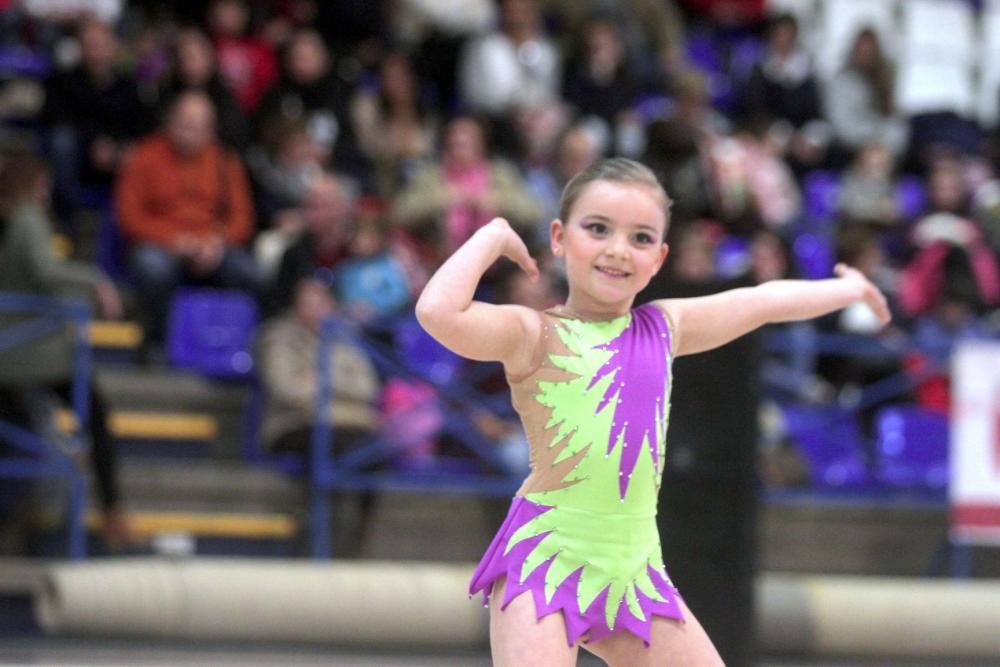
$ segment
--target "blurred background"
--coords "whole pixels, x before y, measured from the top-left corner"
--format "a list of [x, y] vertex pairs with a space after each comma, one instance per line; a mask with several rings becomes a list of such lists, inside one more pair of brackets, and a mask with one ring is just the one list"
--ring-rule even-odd
[[427, 336], [413, 319], [413, 301], [440, 262], [494, 215], [510, 219], [538, 259], [545, 279], [535, 284], [503, 264], [484, 277], [478, 299], [543, 308], [562, 302], [566, 284], [546, 238], [566, 180], [596, 159], [622, 154], [653, 167], [673, 200], [669, 260], [640, 299], [698, 295], [780, 278], [828, 278], [837, 260], [855, 265], [887, 294], [895, 320], [883, 331], [863, 304], [815, 321], [768, 327], [717, 351], [677, 361], [660, 520], [666, 567], [730, 665], [999, 664], [1000, 536], [1000, 1], [984, 0], [215, 0], [208, 1], [0, 0], [0, 662], [8, 664], [488, 665], [485, 611], [466, 595], [467, 580], [528, 469], [528, 453], [500, 366], [461, 361]]

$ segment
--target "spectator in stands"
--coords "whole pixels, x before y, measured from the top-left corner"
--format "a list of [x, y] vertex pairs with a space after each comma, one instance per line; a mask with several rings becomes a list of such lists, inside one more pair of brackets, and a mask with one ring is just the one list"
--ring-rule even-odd
[[801, 211], [801, 198], [797, 183], [788, 165], [781, 157], [780, 148], [771, 140], [764, 126], [750, 119], [736, 134], [729, 136], [712, 136], [705, 144], [712, 190], [713, 208], [718, 219], [730, 233], [746, 234], [762, 227], [787, 232], [798, 219]]
[[349, 103], [352, 91], [351, 86], [334, 72], [329, 51], [318, 32], [311, 29], [298, 30], [291, 36], [283, 51], [281, 78], [267, 93], [257, 113], [259, 133], [266, 133], [269, 124], [281, 119], [305, 122], [316, 143], [323, 148], [326, 164], [340, 171], [359, 171], [363, 166], [359, 156], [349, 113]]
[[625, 132], [631, 118], [631, 113], [640, 91], [639, 84], [626, 60], [626, 48], [620, 27], [612, 19], [601, 16], [593, 16], [582, 27], [578, 47], [577, 57], [569, 62], [563, 86], [563, 98], [574, 107], [578, 114], [585, 117], [599, 119], [609, 137], [617, 137]]
[[824, 96], [826, 116], [830, 123], [834, 142], [852, 153], [873, 142], [881, 143], [895, 159], [901, 158], [907, 146], [908, 130], [904, 121], [895, 112], [893, 94], [893, 70], [882, 49], [876, 31], [871, 28], [864, 28], [859, 32], [852, 45], [844, 66], [830, 82]]
[[497, 9], [495, 0], [454, 0], [444, 4], [436, 0], [401, 0], [395, 3], [389, 26], [391, 35], [394, 41], [414, 54], [414, 62], [419, 65], [420, 77], [426, 84], [434, 89], [442, 109], [451, 110], [456, 108], [458, 102], [457, 79], [460, 54], [467, 40], [485, 33], [492, 29], [496, 22]]
[[883, 143], [873, 141], [860, 146], [850, 168], [845, 172], [838, 198], [839, 209], [846, 222], [872, 226], [883, 230], [893, 226], [900, 222], [900, 216], [895, 197], [895, 184], [892, 154]]
[[673, 199], [672, 219], [682, 223], [700, 218], [714, 215], [713, 186], [709, 157], [712, 144], [718, 137], [727, 135], [729, 124], [711, 108], [705, 78], [692, 71], [681, 73], [676, 82], [676, 95], [672, 113], [664, 118], [654, 120], [647, 129], [647, 142], [643, 161], [653, 169]]
[[797, 171], [816, 165], [824, 158], [829, 139], [829, 126], [823, 118], [819, 86], [810, 56], [800, 44], [797, 21], [793, 15], [783, 14], [772, 19], [768, 29], [767, 49], [762, 59], [752, 70], [745, 91], [745, 113], [752, 122], [766, 121], [770, 126], [770, 132], [782, 148], [782, 152]]
[[227, 145], [238, 150], [244, 149], [249, 138], [249, 124], [246, 117], [229, 88], [223, 81], [218, 71], [215, 52], [211, 42], [206, 35], [197, 29], [188, 28], [179, 31], [173, 43], [168, 77], [159, 91], [160, 104], [165, 109], [179, 93], [190, 91], [202, 91], [212, 100], [216, 115], [219, 138]]
[[923, 407], [947, 413], [951, 407], [950, 391], [949, 362], [957, 344], [964, 340], [997, 339], [997, 333], [982, 316], [987, 308], [996, 307], [1000, 301], [1000, 276], [995, 255], [978, 242], [973, 241], [963, 246], [937, 240], [922, 251], [904, 271], [900, 291], [902, 305], [909, 313], [919, 315], [914, 323], [912, 341], [916, 351], [906, 359], [907, 368], [920, 372], [922, 382], [915, 389], [917, 402]]
[[470, 111], [502, 116], [519, 109], [538, 107], [556, 99], [559, 93], [561, 60], [557, 49], [545, 32], [537, 0], [502, 0], [499, 29], [469, 42], [460, 62], [460, 79], [464, 104]]
[[483, 129], [477, 121], [468, 117], [458, 117], [450, 122], [445, 129], [443, 150], [440, 163], [427, 165], [415, 175], [412, 183], [397, 198], [393, 212], [394, 220], [405, 228], [429, 231], [432, 263], [444, 258], [471, 236], [476, 230], [497, 216], [505, 217], [514, 225], [523, 229], [532, 227], [538, 223], [540, 212], [538, 205], [529, 195], [517, 170], [507, 162], [490, 158], [487, 152]]
[[149, 321], [149, 335], [154, 343], [162, 336], [171, 292], [180, 283], [196, 282], [234, 289], [260, 291], [258, 272], [250, 255], [243, 249], [253, 229], [253, 211], [248, 184], [239, 157], [215, 139], [213, 108], [210, 99], [201, 92], [186, 92], [177, 97], [167, 114], [162, 130], [143, 139], [129, 156], [118, 177], [115, 196], [119, 224], [130, 245], [129, 265]]
[[989, 243], [994, 252], [1000, 253], [1000, 179], [994, 176], [975, 189], [973, 200], [972, 213], [975, 220], [981, 225]]
[[531, 124], [531, 115], [543, 113], [559, 104], [561, 77], [561, 58], [558, 50], [545, 31], [537, 0], [503, 0], [500, 4], [501, 17], [499, 29], [469, 41], [460, 56], [459, 73], [462, 107], [465, 111], [488, 116], [494, 124], [497, 149], [510, 156], [519, 151], [516, 129], [518, 125]]
[[338, 264], [348, 257], [350, 253], [348, 232], [354, 216], [354, 197], [343, 180], [329, 173], [324, 173], [309, 184], [300, 211], [303, 233], [297, 234], [282, 256], [272, 290], [272, 295], [269, 306], [272, 312], [281, 312], [292, 305], [296, 286], [304, 278], [313, 277], [332, 287], [334, 274]]
[[542, 0], [543, 11], [548, 19], [557, 25], [564, 41], [563, 52], [568, 54], [576, 47], [575, 40], [583, 31], [584, 26], [596, 17], [612, 22], [620, 32], [629, 76], [644, 90], [660, 92], [684, 66], [684, 18], [674, 0], [626, 0], [622, 2], [609, 2], [605, 0]]
[[303, 120], [281, 119], [269, 125], [267, 132], [260, 142], [248, 150], [246, 162], [255, 185], [257, 206], [260, 221], [264, 222], [280, 211], [300, 206], [310, 183], [323, 171], [324, 150], [316, 141]]
[[[313, 424], [316, 418], [316, 402], [319, 385], [317, 370], [320, 324], [337, 313], [337, 307], [327, 284], [306, 277], [295, 286], [293, 306], [279, 316], [264, 324], [258, 339], [257, 358], [266, 399], [261, 435], [263, 445], [270, 452], [310, 453]], [[337, 340], [330, 347], [332, 396], [325, 410], [333, 431], [333, 455], [341, 454], [364, 445], [379, 426], [378, 403], [380, 381], [371, 360], [360, 346]], [[367, 493], [361, 496], [359, 531], [349, 539], [344, 554], [357, 555], [362, 547], [375, 496]]]
[[345, 312], [360, 322], [369, 322], [401, 314], [405, 308], [413, 303], [414, 296], [404, 267], [388, 238], [384, 216], [377, 209], [361, 213], [350, 231], [350, 256], [337, 266], [334, 282], [338, 298]]
[[966, 319], [965, 311], [980, 315], [985, 309], [1000, 306], [1000, 269], [996, 256], [986, 243], [978, 227], [972, 221], [947, 214], [935, 214], [922, 219], [914, 237], [919, 250], [903, 272], [899, 290], [901, 306], [906, 314], [915, 317], [944, 308], [944, 318], [950, 328], [954, 328]]
[[676, 227], [671, 233], [675, 240], [670, 244], [674, 250], [674, 255], [671, 273], [672, 278], [683, 283], [696, 284], [708, 284], [717, 280], [715, 256], [716, 247], [721, 234], [721, 226], [710, 220], [697, 220]]
[[61, 222], [72, 226], [82, 202], [82, 189], [85, 185], [109, 188], [120, 158], [131, 141], [150, 128], [151, 114], [141, 102], [135, 80], [118, 70], [119, 44], [111, 26], [96, 19], [82, 21], [78, 30], [81, 58], [80, 64], [72, 69], [55, 74], [46, 85], [46, 100], [42, 120], [48, 131], [48, 140], [53, 167], [56, 211]]
[[547, 245], [549, 226], [552, 220], [557, 219], [560, 213], [559, 204], [564, 187], [575, 174], [592, 164], [601, 156], [599, 141], [592, 130], [583, 124], [577, 124], [564, 131], [557, 142], [554, 154], [543, 163], [530, 167], [525, 176], [525, 185], [529, 193], [538, 203], [541, 209], [534, 235], [536, 241], [540, 241]]
[[278, 77], [277, 59], [272, 47], [262, 38], [250, 32], [250, 12], [245, 0], [214, 0], [207, 8], [208, 31], [214, 43], [219, 71], [245, 113], [252, 113], [261, 101], [266, 91], [274, 84]]
[[373, 164], [375, 191], [384, 198], [391, 197], [407, 184], [421, 165], [432, 157], [437, 141], [438, 119], [426, 102], [410, 58], [399, 51], [386, 54], [380, 66], [378, 85], [374, 89], [360, 91], [353, 100], [352, 116], [361, 152]]
[[[61, 260], [54, 255], [49, 210], [51, 183], [46, 166], [30, 153], [12, 153], [0, 157], [0, 291], [81, 298], [94, 301], [101, 317], [116, 319], [122, 316], [122, 305], [114, 284], [95, 267], [79, 262]], [[26, 428], [40, 428], [50, 426], [32, 422], [27, 392], [45, 387], [67, 401], [71, 400], [73, 369], [73, 342], [64, 330], [0, 352], [0, 417]], [[102, 532], [110, 547], [122, 547], [129, 538], [129, 531], [121, 505], [117, 477], [117, 458], [113, 441], [107, 426], [107, 406], [99, 386], [92, 377], [88, 379], [90, 399], [89, 451], [97, 482], [97, 489], [102, 511]], [[0, 314], [0, 327], [18, 322], [13, 316]]]
[[[292, 307], [277, 317], [264, 324], [259, 336], [258, 349], [261, 376], [267, 399], [261, 434], [264, 445], [268, 450], [305, 452], [309, 450], [318, 382], [316, 371], [319, 328], [323, 321], [339, 312], [328, 285], [307, 277], [295, 287]], [[378, 424], [376, 401], [379, 390], [378, 374], [362, 349], [338, 340], [332, 347], [332, 385], [335, 389], [329, 410], [338, 449], [347, 449], [371, 436]]]

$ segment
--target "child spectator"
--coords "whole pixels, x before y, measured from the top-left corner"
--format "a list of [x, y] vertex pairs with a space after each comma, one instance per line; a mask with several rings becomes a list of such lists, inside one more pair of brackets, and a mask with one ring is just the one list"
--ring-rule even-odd
[[387, 241], [385, 223], [378, 213], [371, 213], [359, 217], [351, 235], [350, 256], [338, 265], [334, 282], [343, 309], [354, 318], [362, 322], [390, 317], [401, 313], [412, 301], [412, 292], [404, 268]]

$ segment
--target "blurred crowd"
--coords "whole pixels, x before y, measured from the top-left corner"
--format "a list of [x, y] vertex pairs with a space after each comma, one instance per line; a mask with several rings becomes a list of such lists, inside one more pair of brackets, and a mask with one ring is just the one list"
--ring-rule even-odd
[[[428, 276], [447, 255], [494, 216], [504, 216], [524, 235], [550, 281], [538, 290], [500, 269], [488, 275], [480, 296], [546, 306], [560, 300], [559, 266], [548, 256], [547, 225], [557, 215], [560, 189], [575, 172], [605, 155], [633, 156], [654, 168], [674, 201], [667, 273], [684, 282], [828, 276], [834, 260], [852, 263], [885, 290], [897, 317], [891, 331], [877, 332], [873, 314], [854, 307], [820, 324], [827, 330], [904, 339], [940, 362], [960, 339], [995, 337], [1000, 326], [1000, 188], [996, 125], [946, 105], [913, 111], [898, 104], [899, 73], [884, 26], [859, 24], [847, 35], [839, 62], [824, 61], [811, 36], [818, 15], [835, 15], [837, 2], [734, 0], [232, 0], [158, 2], [109, 0], [1, 0], [0, 30], [0, 115], [3, 119], [3, 174], [23, 173], [0, 183], [0, 257], [26, 252], [38, 235], [14, 234], [19, 224], [60, 234], [76, 260], [101, 266], [87, 278], [104, 317], [122, 315], [116, 286], [127, 288], [153, 354], [163, 340], [171, 295], [180, 284], [247, 290], [274, 321], [264, 341], [271, 361], [304, 349], [322, 314], [337, 312], [366, 326], [406, 315]], [[830, 363], [820, 369], [827, 388], [841, 389], [890, 371], [863, 364]], [[268, 362], [263, 372], [288, 386], [289, 404], [304, 401], [302, 375]], [[343, 399], [372, 403], [379, 390], [376, 376], [344, 355], [362, 395]], [[362, 405], [343, 409], [345, 430], [370, 428], [374, 417]], [[941, 386], [925, 385], [917, 400], [946, 408]], [[29, 156], [44, 156], [46, 168], [19, 169]], [[506, 427], [483, 418], [482, 429], [502, 438]], [[11, 279], [0, 290], [45, 288]], [[942, 0], [959, 4], [977, 17], [984, 3]], [[301, 423], [274, 432], [285, 444]]]

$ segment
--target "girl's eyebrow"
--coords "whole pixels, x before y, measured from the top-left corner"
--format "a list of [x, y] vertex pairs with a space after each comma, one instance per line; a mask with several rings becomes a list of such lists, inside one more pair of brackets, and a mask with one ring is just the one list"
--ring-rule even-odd
[[611, 219], [605, 216], [598, 214], [585, 214], [580, 220], [581, 223], [587, 221], [595, 221], [607, 223], [611, 223], [613, 221]]
[[[594, 213], [596, 214], [586, 214], [580, 218], [580, 224], [591, 221], [596, 222], [609, 223], [613, 224], [613, 220], [606, 216]], [[635, 225], [635, 230], [647, 231], [654, 234], [660, 234], [659, 230], [654, 226], [642, 223]]]

